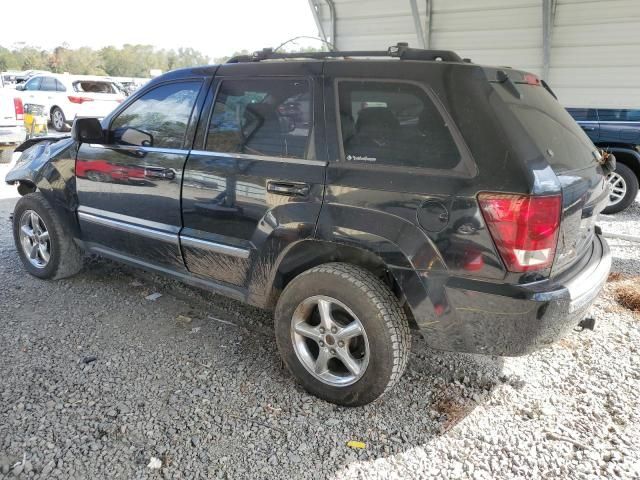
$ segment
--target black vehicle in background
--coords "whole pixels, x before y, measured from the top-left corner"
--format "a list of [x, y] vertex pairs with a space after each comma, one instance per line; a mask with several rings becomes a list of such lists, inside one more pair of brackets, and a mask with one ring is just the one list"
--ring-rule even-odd
[[616, 161], [616, 169], [608, 175], [610, 186], [610, 203], [602, 212], [608, 214], [615, 213], [625, 210], [634, 202], [638, 194], [640, 174], [640, 109], [606, 109], [584, 108], [569, 108], [568, 111], [597, 146], [615, 155]]
[[177, 70], [152, 80], [103, 120], [76, 119], [72, 138], [41, 142], [26, 150], [6, 179], [23, 195], [16, 205], [13, 223], [14, 240], [26, 271], [40, 278], [62, 278], [81, 269], [83, 252], [94, 253], [156, 272], [274, 311], [276, 343], [289, 370], [309, 392], [334, 403], [353, 406], [374, 401], [398, 382], [406, 366], [410, 347], [410, 328], [419, 328], [432, 348], [495, 355], [521, 355], [548, 344], [580, 323], [608, 276], [612, 259], [594, 221], [608, 202], [607, 165], [586, 135], [534, 75], [515, 70], [469, 64], [452, 52], [415, 50], [400, 44], [386, 52], [340, 52], [281, 55], [266, 51], [221, 65]]

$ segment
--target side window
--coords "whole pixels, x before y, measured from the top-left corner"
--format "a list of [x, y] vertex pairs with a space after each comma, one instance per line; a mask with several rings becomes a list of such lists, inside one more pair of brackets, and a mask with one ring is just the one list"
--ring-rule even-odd
[[66, 87], [58, 80], [57, 79], [55, 80], [56, 86], [56, 90], [59, 92], [64, 92], [66, 91]]
[[597, 121], [596, 109], [580, 108], [568, 108], [567, 110], [573, 118], [577, 121]]
[[50, 77], [43, 77], [41, 83], [40, 90], [47, 91], [56, 91], [56, 81], [54, 78]]
[[465, 170], [461, 155], [454, 141], [448, 125], [426, 92], [417, 85], [397, 82], [373, 81], [338, 81], [339, 114], [345, 161], [350, 162], [450, 170], [455, 169]]
[[615, 121], [613, 122], [621, 121], [625, 121], [625, 110], [615, 109], [598, 109], [598, 115], [601, 122], [607, 122]]
[[41, 81], [42, 79], [41, 77], [37, 77], [28, 81], [25, 85], [25, 90], [32, 91], [39, 90]]
[[193, 81], [167, 84], [158, 87], [146, 93], [131, 104], [112, 121], [111, 129], [112, 140], [115, 144], [158, 147], [165, 148], [182, 148], [188, 124], [195, 101], [201, 86], [200, 82]]
[[308, 82], [303, 80], [277, 79], [266, 79], [256, 80], [224, 80], [218, 90], [213, 112], [210, 121], [206, 145], [208, 151], [294, 158], [305, 158], [312, 125], [311, 96]]

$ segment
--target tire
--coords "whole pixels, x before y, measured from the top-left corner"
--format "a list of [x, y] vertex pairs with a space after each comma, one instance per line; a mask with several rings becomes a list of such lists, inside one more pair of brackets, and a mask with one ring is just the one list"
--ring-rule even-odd
[[[327, 263], [308, 270], [291, 281], [279, 298], [275, 312], [275, 328], [277, 345], [283, 359], [289, 370], [299, 383], [310, 393], [329, 402], [348, 407], [365, 405], [375, 400], [390, 390], [399, 381], [407, 365], [411, 340], [407, 318], [396, 297], [382, 281], [366, 270], [356, 266], [342, 263]], [[331, 305], [329, 316], [339, 328], [322, 331], [323, 321], [319, 311], [327, 302]], [[318, 368], [322, 352], [331, 357], [326, 368]], [[363, 333], [357, 337], [354, 333], [359, 325]], [[340, 341], [347, 338], [347, 330], [353, 336], [349, 340]], [[346, 368], [348, 363], [352, 364], [352, 369]], [[346, 355], [347, 363], [341, 362]]]
[[54, 129], [59, 132], [64, 132], [68, 130], [67, 121], [62, 110], [58, 107], [53, 107], [50, 113], [51, 119], [51, 123]]
[[[76, 244], [68, 230], [57, 214], [40, 192], [36, 192], [25, 195], [17, 202], [13, 217], [13, 231], [14, 241], [20, 258], [26, 270], [31, 274], [42, 279], [61, 279], [75, 274], [82, 268], [83, 260], [83, 254], [81, 250]], [[31, 237], [24, 232], [31, 229]], [[40, 220], [34, 221], [33, 212]], [[35, 256], [30, 256], [28, 252], [35, 252]], [[43, 231], [48, 234], [46, 240]], [[32, 227], [37, 223], [37, 228]], [[39, 229], [40, 233], [35, 232]]]
[[[621, 163], [617, 163], [615, 171], [608, 175], [609, 184], [614, 188], [617, 186], [625, 189], [624, 194], [618, 201], [607, 206], [602, 212], [605, 214], [614, 214], [622, 211], [628, 208], [635, 200], [638, 194], [639, 188], [638, 178], [632, 170], [627, 166]], [[609, 198], [613, 199], [613, 195]]]

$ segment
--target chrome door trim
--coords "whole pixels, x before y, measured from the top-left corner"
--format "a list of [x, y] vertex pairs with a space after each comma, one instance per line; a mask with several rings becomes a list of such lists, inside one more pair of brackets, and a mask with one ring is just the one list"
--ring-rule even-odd
[[78, 216], [80, 220], [108, 227], [122, 231], [169, 243], [178, 244], [178, 235], [174, 233], [169, 233], [121, 221], [103, 217], [81, 211], [78, 211]]
[[180, 235], [180, 241], [182, 246], [204, 249], [213, 252], [232, 256], [245, 259], [249, 257], [250, 251], [247, 249], [231, 246], [188, 236]]
[[323, 166], [327, 166], [329, 162], [317, 160], [311, 160], [291, 158], [259, 155], [222, 152], [212, 152], [200, 150], [192, 150], [189, 154], [199, 156], [211, 156], [227, 158], [231, 158], [245, 160], [254, 160], [304, 165]]

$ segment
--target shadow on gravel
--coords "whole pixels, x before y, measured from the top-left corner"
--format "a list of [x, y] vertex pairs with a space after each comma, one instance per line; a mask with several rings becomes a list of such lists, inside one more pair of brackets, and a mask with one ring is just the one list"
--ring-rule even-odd
[[[428, 349], [420, 333], [413, 333], [413, 346], [407, 370], [400, 384], [382, 400], [364, 407], [351, 409], [332, 405], [309, 395], [298, 386], [280, 362], [274, 339], [271, 313], [153, 274], [96, 257], [87, 260], [81, 282], [122, 282], [128, 285], [144, 284], [142, 295], [156, 291], [188, 303], [190, 317], [203, 319], [216, 331], [240, 331], [242, 342], [233, 352], [233, 357], [210, 368], [222, 370], [229, 359], [232, 366], [245, 374], [243, 380], [236, 387], [228, 386], [217, 402], [233, 402], [233, 418], [246, 428], [243, 434], [250, 437], [273, 436], [275, 441], [287, 446], [288, 456], [274, 458], [269, 448], [262, 450], [258, 447], [252, 454], [272, 465], [284, 465], [299, 478], [307, 478], [310, 464], [298, 461], [308, 448], [319, 446], [319, 460], [326, 467], [331, 464], [333, 473], [355, 462], [371, 461], [404, 452], [419, 446], [425, 446], [464, 419], [473, 409], [489, 400], [493, 389], [504, 383], [519, 390], [524, 384], [520, 379], [502, 375], [503, 361], [500, 357], [439, 352]], [[367, 443], [364, 450], [349, 449], [346, 445], [351, 439]], [[265, 383], [271, 384], [272, 391], [262, 391]], [[267, 349], [256, 347], [267, 344]]]

